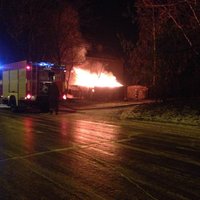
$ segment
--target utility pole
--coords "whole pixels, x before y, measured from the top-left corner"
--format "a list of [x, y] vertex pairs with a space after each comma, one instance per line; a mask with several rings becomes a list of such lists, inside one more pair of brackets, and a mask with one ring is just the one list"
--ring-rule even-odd
[[154, 86], [156, 85], [156, 81], [157, 65], [157, 61], [156, 56], [157, 58], [156, 53], [156, 31], [155, 16], [155, 10], [153, 6], [152, 10], [153, 14], [152, 15], [153, 27], [152, 31], [153, 39], [153, 70], [152, 85]]

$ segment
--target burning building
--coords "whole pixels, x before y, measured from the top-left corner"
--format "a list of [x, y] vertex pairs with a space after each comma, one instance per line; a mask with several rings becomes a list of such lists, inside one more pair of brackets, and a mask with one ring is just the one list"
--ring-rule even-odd
[[72, 70], [68, 70], [67, 73], [71, 73], [65, 76], [69, 79], [68, 84], [69, 93], [75, 97], [83, 99], [100, 100], [115, 100], [123, 98], [123, 87], [122, 83], [123, 79], [123, 66], [121, 61], [117, 59], [112, 59], [92, 57], [88, 57], [83, 63], [73, 66]]

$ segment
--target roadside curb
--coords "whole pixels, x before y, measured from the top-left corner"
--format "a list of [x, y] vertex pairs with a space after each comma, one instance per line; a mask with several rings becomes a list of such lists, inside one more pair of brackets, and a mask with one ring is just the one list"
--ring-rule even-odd
[[110, 103], [113, 105], [106, 105], [106, 102], [104, 105], [103, 103], [98, 105], [99, 104], [93, 105], [82, 106], [76, 107], [71, 107], [66, 105], [66, 108], [63, 104], [61, 107], [65, 108], [63, 109], [68, 109], [76, 112], [79, 111], [89, 110], [93, 110], [97, 109], [98, 110], [105, 109], [109, 109], [120, 108], [134, 106], [144, 104], [148, 104], [155, 103], [155, 101], [151, 100], [143, 100], [145, 101], [140, 101], [128, 102], [114, 103]]

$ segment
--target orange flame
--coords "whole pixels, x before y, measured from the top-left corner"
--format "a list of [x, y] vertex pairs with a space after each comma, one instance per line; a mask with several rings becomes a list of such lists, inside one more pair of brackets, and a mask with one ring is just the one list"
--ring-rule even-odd
[[122, 85], [117, 81], [115, 76], [110, 72], [107, 72], [105, 71], [98, 74], [96, 73], [92, 73], [88, 70], [85, 70], [80, 68], [74, 67], [74, 71], [73, 71], [75, 74], [74, 86], [75, 85], [87, 87], [93, 88], [96, 87], [110, 87], [112, 88], [117, 87], [121, 87]]

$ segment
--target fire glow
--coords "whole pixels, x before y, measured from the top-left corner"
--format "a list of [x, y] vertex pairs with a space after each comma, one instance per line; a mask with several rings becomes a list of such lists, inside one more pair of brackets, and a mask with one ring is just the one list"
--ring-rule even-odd
[[87, 87], [91, 88], [98, 87], [108, 87], [112, 88], [117, 87], [121, 87], [122, 85], [117, 81], [115, 76], [110, 72], [107, 72], [105, 71], [98, 74], [96, 73], [92, 73], [88, 70], [84, 70], [80, 68], [75, 67], [74, 69], [75, 77], [75, 85]]

